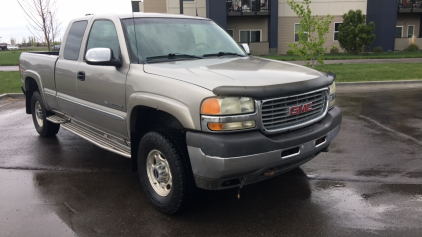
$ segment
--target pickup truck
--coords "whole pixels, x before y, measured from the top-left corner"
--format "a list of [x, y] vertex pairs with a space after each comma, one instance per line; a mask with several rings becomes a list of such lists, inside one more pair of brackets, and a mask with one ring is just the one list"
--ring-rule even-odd
[[340, 109], [335, 106], [335, 74], [322, 72], [298, 65], [250, 56], [249, 45], [239, 45], [221, 28], [209, 19], [191, 16], [148, 13], [135, 13], [124, 15], [92, 15], [72, 20], [65, 32], [63, 43], [59, 52], [24, 52], [20, 58], [20, 74], [23, 91], [26, 97], [26, 113], [32, 115], [35, 128], [41, 137], [56, 135], [61, 127], [105, 149], [131, 159], [133, 170], [138, 172], [142, 187], [153, 206], [163, 213], [172, 214], [184, 209], [196, 195], [197, 187], [210, 190], [237, 188], [273, 177], [298, 167], [327, 149], [339, 131], [342, 118]]

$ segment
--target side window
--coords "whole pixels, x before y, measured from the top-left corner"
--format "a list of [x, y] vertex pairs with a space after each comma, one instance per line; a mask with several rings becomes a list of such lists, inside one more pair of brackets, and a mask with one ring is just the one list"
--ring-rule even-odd
[[73, 23], [69, 31], [66, 41], [63, 55], [64, 59], [73, 60], [78, 60], [81, 44], [87, 24], [87, 21], [79, 21]]
[[112, 49], [115, 58], [120, 58], [120, 51], [118, 39], [116, 30], [114, 25], [111, 21], [105, 20], [96, 20], [93, 25], [90, 32], [87, 46], [86, 51], [92, 48], [108, 48]]

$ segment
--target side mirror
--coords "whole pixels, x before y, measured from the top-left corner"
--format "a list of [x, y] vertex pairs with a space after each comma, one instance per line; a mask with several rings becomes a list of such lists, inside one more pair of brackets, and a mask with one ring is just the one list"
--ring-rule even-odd
[[249, 45], [244, 43], [244, 44], [241, 45], [243, 48], [247, 55], [251, 55], [251, 51], [250, 50]]
[[91, 65], [95, 65], [112, 66], [121, 67], [122, 63], [120, 59], [114, 57], [112, 49], [108, 48], [92, 48], [87, 51], [85, 56], [85, 60], [87, 64]]

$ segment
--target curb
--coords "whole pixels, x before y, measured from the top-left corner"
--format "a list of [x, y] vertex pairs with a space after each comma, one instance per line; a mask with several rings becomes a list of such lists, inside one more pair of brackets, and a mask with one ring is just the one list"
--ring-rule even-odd
[[0, 101], [5, 100], [9, 98], [14, 99], [21, 99], [25, 98], [25, 95], [22, 93], [7, 93], [0, 95]]
[[353, 86], [361, 86], [380, 85], [422, 85], [422, 79], [420, 80], [413, 80], [385, 81], [377, 81], [357, 82], [342, 82], [336, 83], [336, 86], [344, 87]]

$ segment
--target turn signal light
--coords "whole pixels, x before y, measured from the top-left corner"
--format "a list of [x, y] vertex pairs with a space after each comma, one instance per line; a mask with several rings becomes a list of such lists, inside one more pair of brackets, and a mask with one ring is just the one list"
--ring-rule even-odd
[[225, 123], [208, 123], [208, 128], [213, 131], [225, 131], [238, 130], [242, 129], [255, 128], [256, 124], [254, 120], [250, 120], [252, 121], [235, 122]]
[[212, 98], [207, 100], [202, 104], [202, 114], [220, 114], [221, 110], [220, 109], [220, 103], [216, 98]]

